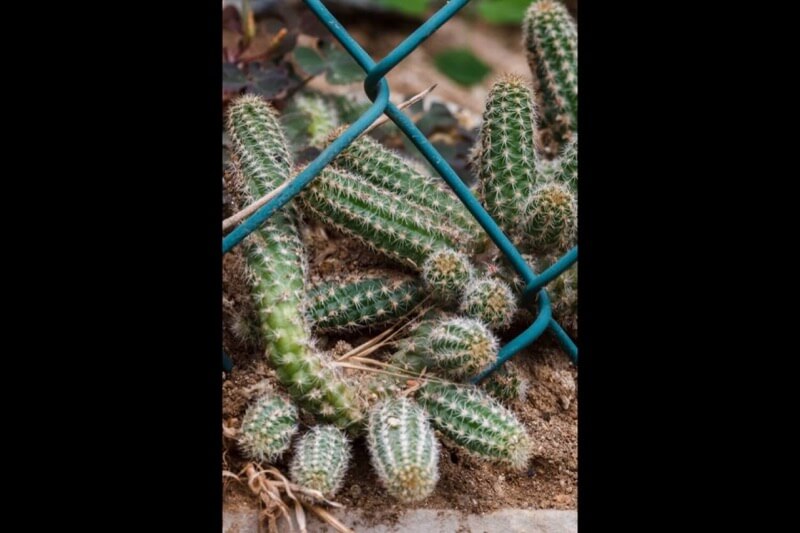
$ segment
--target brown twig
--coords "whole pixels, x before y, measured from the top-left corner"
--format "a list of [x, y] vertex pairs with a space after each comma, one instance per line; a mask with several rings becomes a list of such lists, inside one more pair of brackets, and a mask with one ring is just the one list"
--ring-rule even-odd
[[[225, 233], [243, 220], [251, 215], [283, 191], [296, 177], [296, 174], [267, 194], [233, 215], [222, 222], [222, 231]], [[422, 99], [436, 87], [436, 83], [429, 88], [425, 90], [399, 105], [397, 107], [402, 110]], [[375, 120], [365, 131], [362, 135], [383, 124], [390, 119], [384, 115]]]

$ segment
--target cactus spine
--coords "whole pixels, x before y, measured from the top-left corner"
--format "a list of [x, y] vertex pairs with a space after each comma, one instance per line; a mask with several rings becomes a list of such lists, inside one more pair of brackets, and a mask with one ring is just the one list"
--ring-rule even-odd
[[339, 118], [336, 109], [325, 100], [321, 95], [315, 94], [300, 94], [293, 100], [297, 111], [301, 113], [306, 120], [306, 133], [308, 136], [308, 144], [312, 146], [322, 147], [330, 133], [336, 128], [339, 122]]
[[[369, 137], [362, 135], [340, 153], [334, 162], [337, 167], [358, 175], [375, 185], [398, 195], [408, 201], [428, 208], [439, 217], [446, 219], [453, 226], [460, 229], [468, 240], [467, 252], [479, 251], [486, 241], [485, 233], [466, 208], [449, 188], [439, 180], [423, 174], [416, 169], [412, 163]], [[332, 134], [331, 139], [336, 138], [346, 128], [342, 127]]]
[[387, 401], [375, 407], [369, 414], [367, 441], [372, 464], [388, 493], [404, 503], [418, 501], [430, 495], [434, 489], [439, 477], [438, 468], [439, 444], [423, 410], [411, 400], [406, 397]]
[[350, 460], [350, 444], [345, 434], [334, 426], [325, 425], [314, 427], [301, 438], [296, 447], [290, 466], [290, 475], [293, 481], [301, 486], [319, 491], [326, 496], [331, 496], [337, 492], [341, 486]]
[[428, 382], [417, 394], [417, 400], [430, 415], [434, 425], [456, 443], [481, 458], [502, 462], [518, 470], [525, 467], [532, 452], [530, 439], [523, 426], [511, 411], [507, 409], [482, 390], [474, 387], [443, 383]]
[[535, 88], [538, 95], [542, 121], [542, 125], [550, 129], [556, 142], [560, 144], [569, 140], [572, 134], [577, 131], [578, 115], [577, 26], [564, 5], [553, 0], [540, 0], [529, 7], [523, 23], [524, 43], [528, 56], [528, 61], [533, 74]]
[[366, 327], [379, 327], [386, 326], [404, 316], [423, 300], [425, 295], [419, 282], [413, 279], [393, 279], [386, 276], [362, 277], [344, 281], [326, 281], [313, 286], [308, 293], [308, 314], [316, 330], [325, 333], [350, 331]]
[[517, 309], [516, 299], [510, 287], [503, 281], [486, 276], [474, 280], [468, 284], [462, 299], [460, 309], [467, 315], [478, 319], [488, 325], [492, 330], [498, 331], [510, 326]]
[[523, 231], [520, 237], [521, 245], [529, 249], [542, 253], [563, 250], [573, 243], [577, 233], [577, 203], [573, 194], [566, 185], [555, 182], [543, 184], [537, 187], [526, 201], [524, 207], [524, 216]]
[[441, 216], [424, 207], [387, 190], [374, 185], [358, 175], [328, 167], [308, 186], [299, 197], [306, 211], [328, 224], [360, 240], [378, 252], [419, 270], [429, 254], [438, 249], [447, 247], [456, 249], [465, 241], [462, 232], [441, 222]]
[[458, 302], [468, 283], [473, 279], [475, 272], [467, 256], [459, 252], [444, 248], [430, 254], [423, 265], [422, 276], [427, 286], [435, 297], [443, 303]]
[[[306, 264], [305, 252], [296, 227], [293, 206], [289, 205], [277, 212], [258, 230], [252, 233], [245, 242], [245, 251], [256, 305], [267, 346], [267, 355], [280, 381], [300, 405], [321, 418], [342, 427], [351, 426], [361, 419], [354, 393], [328, 361], [314, 349], [304, 311]], [[287, 179], [292, 163], [276, 114], [263, 99], [245, 95], [232, 104], [229, 111], [228, 128], [232, 139], [241, 180], [241, 193], [250, 200], [265, 194]]]
[[292, 436], [298, 431], [298, 415], [296, 407], [286, 399], [273, 393], [267, 393], [259, 398], [246, 410], [238, 436], [238, 444], [248, 457], [255, 460], [271, 462], [277, 459], [289, 448]]
[[480, 144], [476, 146], [476, 157], [483, 198], [487, 209], [506, 233], [515, 233], [520, 223], [523, 205], [537, 179], [536, 167], [537, 157], [535, 142], [535, 112], [531, 90], [521, 78], [514, 76], [506, 76], [494, 84], [489, 93], [480, 131]]
[[523, 399], [528, 389], [529, 384], [527, 380], [521, 377], [517, 368], [511, 361], [507, 361], [506, 363], [482, 382], [480, 386], [493, 397], [503, 402], [509, 402]]

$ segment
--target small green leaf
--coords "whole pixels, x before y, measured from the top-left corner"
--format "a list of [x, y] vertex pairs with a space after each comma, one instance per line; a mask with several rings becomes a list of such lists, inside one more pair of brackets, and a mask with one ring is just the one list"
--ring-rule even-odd
[[298, 65], [309, 75], [314, 75], [325, 69], [325, 61], [320, 54], [311, 48], [307, 47], [297, 47], [294, 51], [294, 58]]
[[527, 8], [532, 4], [531, 0], [483, 0], [477, 6], [478, 12], [483, 19], [493, 24], [517, 24], [522, 22]]
[[450, 49], [436, 55], [434, 59], [437, 69], [448, 77], [460, 84], [466, 86], [470, 86], [479, 83], [491, 70], [486, 64], [481, 61], [468, 49]]
[[337, 49], [331, 49], [327, 55], [327, 61], [329, 69], [326, 77], [328, 82], [339, 85], [352, 83], [362, 81], [366, 76], [364, 72], [355, 60], [345, 51]]
[[392, 10], [409, 15], [425, 15], [430, 0], [379, 0], [378, 3]]
[[222, 63], [222, 73], [223, 91], [230, 92], [236, 92], [247, 86], [248, 80], [242, 71], [238, 69], [236, 65], [231, 63]]

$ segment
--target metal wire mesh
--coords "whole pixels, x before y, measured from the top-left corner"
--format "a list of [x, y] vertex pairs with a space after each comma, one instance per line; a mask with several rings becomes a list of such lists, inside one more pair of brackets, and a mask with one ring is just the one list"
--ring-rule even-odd
[[237, 227], [223, 239], [223, 254], [229, 251], [296, 195], [379, 117], [385, 113], [411, 141], [451, 188], [501, 251], [526, 284], [521, 300], [527, 305], [533, 305], [534, 296], [538, 294], [537, 317], [529, 327], [502, 347], [495, 362], [471, 380], [476, 383], [487, 377], [522, 349], [530, 345], [548, 329], [554, 334], [568, 354], [577, 363], [578, 349], [570, 337], [552, 317], [550, 300], [544, 286], [570, 267], [578, 258], [577, 245], [545, 271], [537, 275], [455, 172], [411, 120], [389, 101], [389, 88], [384, 76], [470, 1], [452, 0], [440, 9], [377, 64], [346, 31], [320, 0], [303, 0], [309, 8], [351, 55], [366, 73], [364, 88], [373, 105], [324, 150], [283, 190]]

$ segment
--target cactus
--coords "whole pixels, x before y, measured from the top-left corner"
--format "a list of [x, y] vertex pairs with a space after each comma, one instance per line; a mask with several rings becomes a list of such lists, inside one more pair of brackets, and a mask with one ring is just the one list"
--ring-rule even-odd
[[398, 349], [390, 358], [389, 363], [411, 373], [420, 373], [426, 368], [454, 380], [461, 380], [470, 378], [496, 359], [500, 342], [483, 323], [476, 319], [453, 316], [444, 314], [435, 318], [420, 322], [408, 337], [401, 340], [398, 344]]
[[531, 90], [521, 77], [506, 76], [493, 85], [488, 96], [480, 131], [480, 139], [473, 156], [476, 161], [482, 196], [487, 209], [506, 233], [514, 233], [520, 224], [523, 204], [539, 177], [536, 170], [537, 158], [535, 142], [535, 112]]
[[269, 392], [259, 398], [246, 410], [238, 436], [238, 444], [248, 457], [255, 460], [271, 462], [277, 459], [289, 448], [292, 436], [298, 431], [298, 416], [297, 409], [291, 402], [279, 395]]
[[[267, 345], [267, 355], [281, 382], [299, 405], [322, 419], [342, 427], [353, 427], [361, 418], [354, 392], [332, 365], [314, 348], [304, 311], [306, 267], [305, 252], [296, 227], [294, 209], [291, 203], [277, 212], [245, 240], [244, 247], [248, 265], [248, 276], [252, 284], [254, 299]], [[287, 178], [292, 164], [283, 134], [274, 111], [263, 99], [252, 96], [243, 96], [230, 105], [228, 127], [234, 146], [239, 194], [249, 201], [266, 194]]]
[[[571, 334], [576, 335], [578, 326], [578, 264], [575, 263], [547, 285], [546, 289], [550, 298], [553, 317]], [[539, 272], [543, 271], [557, 261], [558, 257], [552, 255], [543, 257], [536, 261], [536, 266]]]
[[308, 314], [316, 330], [325, 333], [333, 333], [349, 331], [364, 328], [381, 327], [389, 325], [407, 314], [424, 299], [425, 295], [419, 282], [410, 278], [390, 278], [386, 276], [371, 276], [352, 279], [344, 281], [326, 281], [315, 285], [308, 291]]
[[578, 121], [578, 95], [577, 28], [574, 21], [563, 4], [553, 0], [540, 0], [529, 7], [523, 23], [524, 43], [533, 77], [543, 126], [548, 128], [559, 145], [568, 141], [573, 133], [577, 131]]
[[577, 203], [573, 194], [565, 184], [553, 182], [540, 185], [525, 202], [523, 231], [520, 237], [521, 247], [542, 253], [564, 250], [574, 242], [577, 234]]
[[336, 128], [340, 121], [338, 113], [334, 105], [328, 101], [328, 97], [315, 93], [304, 93], [294, 97], [280, 119], [283, 126], [290, 134], [290, 139], [295, 147], [300, 148], [307, 146], [323, 147], [330, 133]]
[[435, 298], [445, 303], [457, 302], [463, 293], [467, 285], [473, 278], [475, 274], [474, 269], [466, 255], [450, 249], [443, 248], [430, 254], [423, 265], [422, 276]]
[[557, 160], [556, 171], [554, 174], [554, 180], [564, 184], [576, 195], [578, 191], [578, 136], [576, 133], [570, 141], [564, 146]]
[[[429, 209], [438, 217], [446, 219], [449, 223], [462, 231], [469, 243], [465, 252], [481, 252], [486, 243], [486, 235], [477, 222], [464, 205], [442, 181], [425, 175], [414, 167], [413, 163], [407, 160], [370, 137], [363, 136], [358, 138], [338, 155], [334, 162], [337, 167], [363, 177], [372, 184], [396, 194], [415, 205], [420, 205]], [[342, 127], [332, 133], [330, 140], [337, 138], [346, 127]]]
[[481, 382], [480, 386], [493, 397], [503, 402], [509, 402], [523, 399], [528, 389], [529, 383], [525, 378], [521, 377], [517, 367], [510, 361], [506, 361], [503, 366], [498, 369], [487, 378]]
[[516, 299], [511, 289], [505, 282], [491, 277], [486, 276], [472, 281], [466, 287], [460, 306], [461, 311], [471, 317], [477, 318], [489, 326], [493, 330], [498, 331], [510, 326], [517, 309]]
[[438, 469], [439, 445], [424, 411], [410, 399], [404, 397], [387, 401], [373, 408], [369, 415], [367, 441], [372, 464], [379, 478], [389, 494], [404, 503], [418, 501], [430, 495], [434, 489], [439, 477]]
[[331, 496], [337, 492], [341, 486], [350, 460], [350, 444], [345, 434], [334, 426], [325, 425], [314, 427], [301, 438], [296, 447], [290, 466], [290, 475], [293, 481], [303, 487], [320, 491], [324, 496]]
[[525, 468], [532, 451], [530, 439], [523, 426], [511, 411], [503, 406], [484, 391], [473, 386], [464, 386], [447, 383], [428, 382], [417, 392], [417, 400], [429, 414], [434, 425], [453, 441], [478, 457], [504, 463], [518, 470]]
[[442, 222], [441, 214], [371, 183], [361, 176], [327, 166], [299, 197], [301, 202], [308, 213], [326, 223], [360, 240], [376, 251], [419, 270], [430, 253], [441, 248], [459, 249], [466, 240], [463, 232]]

